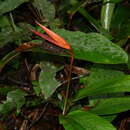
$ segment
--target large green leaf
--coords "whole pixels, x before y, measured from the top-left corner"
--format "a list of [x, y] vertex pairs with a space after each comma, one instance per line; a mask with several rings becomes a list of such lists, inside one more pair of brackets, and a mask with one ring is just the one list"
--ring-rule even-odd
[[12, 110], [14, 108], [18, 109], [17, 110], [17, 112], [19, 112], [21, 107], [25, 104], [25, 99], [26, 93], [18, 89], [16, 89], [16, 90], [8, 92], [6, 101], [3, 102], [3, 104], [0, 104], [0, 113], [5, 114]]
[[116, 130], [109, 122], [104, 119], [99, 117], [100, 116], [97, 116], [94, 114], [87, 112], [79, 110], [75, 111], [74, 111], [70, 113], [66, 116], [61, 116], [60, 119], [60, 123], [63, 124], [63, 125], [65, 129], [66, 130]]
[[128, 59], [128, 57], [127, 55], [121, 48], [110, 41], [105, 37], [103, 35], [96, 33], [92, 33], [86, 34], [82, 32], [78, 31], [72, 32], [73, 31], [69, 31], [62, 29], [58, 29], [54, 31], [63, 37], [71, 44], [73, 49], [74, 49], [75, 58], [91, 61], [97, 63], [112, 64], [123, 63], [127, 63]]
[[106, 80], [101, 82], [97, 82], [99, 83], [89, 85], [82, 89], [78, 91], [78, 92], [74, 100], [75, 101], [76, 101], [85, 97], [89, 96], [93, 96], [98, 95], [111, 93], [122, 92], [130, 92], [130, 75], [123, 75], [125, 76], [120, 76], [115, 78]]
[[125, 75], [124, 74], [123, 72], [112, 69], [110, 69], [105, 65], [99, 65], [95, 64], [91, 69], [90, 71], [91, 71], [90, 75], [86, 77], [80, 79], [80, 82], [86, 85], [90, 85], [95, 84], [102, 82], [104, 82], [106, 80], [115, 78], [121, 76]]
[[23, 3], [30, 1], [28, 0], [6, 0], [2, 2], [1, 1], [0, 8], [0, 15], [1, 15], [8, 12], [13, 10]]
[[41, 72], [39, 78], [39, 85], [41, 89], [43, 94], [44, 94], [45, 99], [46, 99], [52, 95], [60, 84], [60, 82], [59, 82], [55, 79], [56, 73], [59, 69], [59, 68], [48, 62], [42, 62], [41, 65]]
[[113, 114], [129, 110], [130, 108], [130, 97], [123, 97], [121, 98], [116, 98], [104, 99], [100, 100], [98, 104], [93, 108], [89, 111], [95, 113], [97, 113], [95, 114], [102, 115]]

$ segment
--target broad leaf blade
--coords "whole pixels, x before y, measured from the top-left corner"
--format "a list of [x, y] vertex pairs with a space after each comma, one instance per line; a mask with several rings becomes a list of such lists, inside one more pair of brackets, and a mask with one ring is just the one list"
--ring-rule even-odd
[[121, 76], [125, 75], [124, 74], [123, 72], [108, 68], [107, 66], [103, 65], [97, 65], [97, 64], [93, 66], [90, 71], [91, 71], [90, 75], [86, 77], [80, 79], [81, 83], [82, 83], [88, 86], [94, 84], [95, 84], [106, 81], [106, 80], [115, 78]]
[[59, 68], [48, 62], [42, 62], [41, 65], [41, 70], [42, 68], [39, 78], [39, 84], [43, 94], [44, 94], [45, 98], [46, 99], [52, 95], [60, 84], [60, 82], [59, 82], [55, 79], [56, 73], [59, 69]]
[[71, 44], [73, 49], [74, 49], [75, 58], [91, 61], [97, 63], [111, 64], [126, 63], [128, 62], [128, 57], [127, 55], [121, 48], [110, 41], [105, 37], [103, 35], [96, 33], [92, 33], [86, 34], [82, 32], [78, 31], [72, 32], [73, 31], [69, 31], [62, 29], [58, 29], [54, 31], [63, 37]]
[[130, 75], [123, 75], [125, 76], [120, 76], [113, 79], [108, 80], [104, 81], [94, 84], [87, 86], [79, 91], [76, 96], [74, 100], [75, 101], [76, 101], [85, 97], [89, 96], [93, 96], [97, 95], [106, 94], [120, 92], [130, 92]]
[[75, 111], [74, 111], [70, 113], [66, 116], [65, 117], [61, 116], [60, 119], [60, 123], [63, 124], [63, 125], [65, 129], [66, 130], [116, 130], [109, 122], [102, 118], [91, 113], [79, 110]]
[[120, 98], [116, 98], [104, 99], [100, 100], [98, 104], [93, 108], [90, 110], [90, 112], [100, 115], [114, 114], [117, 113], [129, 110], [130, 108], [130, 97], [124, 97]]

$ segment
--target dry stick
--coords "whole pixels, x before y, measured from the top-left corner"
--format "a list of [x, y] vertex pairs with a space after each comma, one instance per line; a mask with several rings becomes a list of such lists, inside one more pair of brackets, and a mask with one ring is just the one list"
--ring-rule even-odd
[[72, 67], [74, 60], [74, 54], [72, 48], [70, 51], [71, 60], [70, 58], [70, 69], [68, 77], [68, 81], [66, 93], [65, 97], [65, 101], [63, 111], [63, 115], [65, 115], [67, 111], [67, 107], [69, 95], [69, 91], [71, 78]]

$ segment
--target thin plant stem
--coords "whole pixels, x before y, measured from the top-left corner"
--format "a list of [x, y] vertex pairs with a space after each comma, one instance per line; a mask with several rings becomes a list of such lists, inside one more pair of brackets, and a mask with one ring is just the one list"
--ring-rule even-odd
[[12, 13], [11, 12], [9, 13], [12, 25], [13, 28], [16, 33], [17, 30], [16, 25], [15, 25]]
[[67, 88], [66, 92], [64, 105], [63, 112], [63, 113], [61, 114], [66, 115], [68, 109], [67, 104], [68, 106], [69, 93], [70, 83], [71, 79], [72, 67], [74, 59], [74, 56], [73, 51], [71, 48], [70, 55], [71, 56], [70, 63], [70, 68], [68, 76], [68, 81]]

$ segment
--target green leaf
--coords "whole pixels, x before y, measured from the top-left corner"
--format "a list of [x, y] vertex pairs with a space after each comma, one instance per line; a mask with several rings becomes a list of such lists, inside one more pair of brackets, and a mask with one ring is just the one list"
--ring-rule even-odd
[[16, 89], [16, 87], [14, 86], [9, 86], [1, 84], [0, 87], [0, 95], [2, 96], [6, 96], [8, 92]]
[[47, 20], [47, 21], [52, 22], [50, 21], [54, 20], [55, 14], [55, 8], [53, 4], [47, 0], [34, 0], [33, 5], [36, 9], [37, 7], [37, 11], [38, 10], [42, 20], [43, 19], [43, 15]]
[[[10, 26], [12, 25], [7, 25], [7, 21], [3, 20], [0, 21], [1, 22], [0, 24], [1, 28], [0, 35], [0, 47], [3, 47], [5, 44], [10, 43], [16, 43], [18, 45], [25, 42], [26, 41], [30, 41], [31, 39], [31, 34], [29, 30], [27, 28], [31, 27], [30, 26], [26, 24], [23, 24], [19, 26], [15, 26], [17, 27], [17, 31], [14, 31], [12, 27]], [[5, 24], [2, 24], [3, 21]]]
[[39, 86], [39, 82], [35, 80], [33, 80], [32, 83], [33, 89], [36, 95], [39, 96], [40, 96], [41, 92], [41, 90]]
[[90, 85], [95, 84], [106, 81], [106, 80], [115, 78], [121, 76], [125, 75], [124, 74], [123, 72], [112, 69], [109, 69], [107, 66], [103, 65], [97, 65], [97, 64], [93, 66], [90, 71], [91, 71], [90, 75], [86, 77], [80, 79], [81, 82], [86, 85]]
[[126, 63], [128, 62], [128, 57], [126, 53], [118, 46], [114, 44], [105, 37], [103, 35], [96, 33], [92, 33], [86, 34], [82, 32], [78, 31], [72, 32], [73, 31], [69, 31], [62, 29], [57, 29], [54, 31], [63, 37], [71, 44], [74, 51], [74, 56], [79, 59], [91, 61], [97, 63], [111, 64]]
[[18, 89], [16, 89], [16, 90], [8, 92], [6, 101], [3, 102], [3, 104], [0, 104], [0, 113], [4, 114], [9, 112], [10, 111], [14, 108], [16, 108], [18, 113], [19, 112], [20, 112], [21, 107], [25, 104], [25, 98], [24, 98], [26, 95], [26, 93]]
[[8, 18], [9, 17], [2, 15], [4, 16], [0, 16], [0, 28], [4, 28], [8, 26], [11, 26], [10, 22]]
[[7, 94], [7, 101], [15, 103], [16, 109], [17, 107], [17, 111], [18, 113], [20, 109], [25, 103], [25, 98], [24, 98], [27, 94], [23, 91], [19, 90], [21, 89], [17, 89], [13, 91], [12, 91]]
[[101, 82], [99, 82], [95, 84], [89, 85], [82, 89], [78, 91], [78, 92], [74, 100], [75, 101], [76, 101], [85, 97], [89, 96], [93, 96], [97, 95], [106, 94], [120, 92], [130, 92], [130, 75], [123, 75], [125, 76], [120, 76], [115, 78], [106, 80]]
[[117, 113], [129, 110], [130, 108], [130, 97], [124, 97], [120, 98], [115, 98], [105, 99], [99, 100], [99, 102], [95, 107], [90, 110], [90, 112], [100, 115], [114, 114]]
[[63, 124], [63, 125], [65, 129], [66, 130], [116, 130], [109, 122], [102, 118], [94, 114], [87, 112], [79, 110], [75, 111], [74, 111], [70, 113], [66, 116], [60, 116], [60, 123]]
[[107, 115], [101, 116], [101, 117], [110, 122], [112, 122], [117, 116], [117, 114], [113, 114], [115, 115]]
[[19, 6], [20, 5], [24, 3], [30, 1], [28, 0], [6, 0], [2, 2], [1, 1], [0, 8], [0, 15], [1, 15], [8, 12], [13, 10]]
[[56, 73], [60, 68], [59, 68], [48, 62], [42, 62], [41, 65], [41, 70], [39, 78], [39, 85], [41, 89], [43, 94], [44, 94], [45, 99], [49, 98], [56, 90], [59, 86], [60, 84], [60, 82], [59, 82], [55, 79]]
[[5, 102], [2, 104], [0, 104], [0, 114], [6, 114], [14, 108], [16, 106], [11, 102], [7, 102], [9, 101]]

